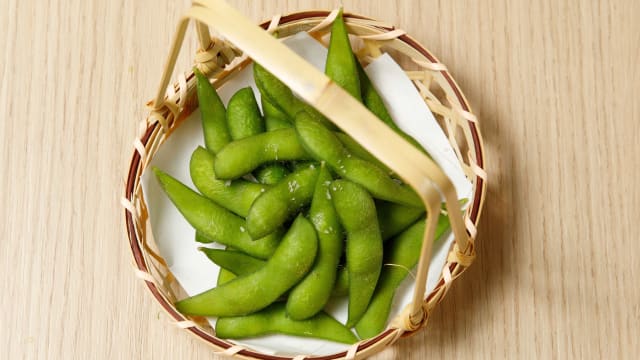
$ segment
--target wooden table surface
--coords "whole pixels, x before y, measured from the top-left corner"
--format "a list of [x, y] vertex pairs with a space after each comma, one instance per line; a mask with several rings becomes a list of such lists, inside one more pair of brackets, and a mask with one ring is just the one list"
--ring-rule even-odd
[[[485, 145], [490, 181], [478, 239], [478, 258], [432, 315], [427, 329], [382, 352], [377, 359], [470, 358], [517, 358], [632, 359], [640, 352], [640, 272], [638, 231], [640, 196], [637, 182], [640, 177], [640, 2], [634, 1], [344, 1], [345, 9], [397, 24], [434, 52], [457, 79], [479, 117]], [[178, 18], [190, 3], [186, 1], [33, 1], [1, 0], [0, 5], [0, 160], [1, 275], [0, 358], [65, 359], [77, 358], [215, 359], [208, 347], [172, 325], [140, 281], [134, 275], [119, 200], [137, 126], [146, 113], [143, 104], [154, 95]], [[331, 9], [339, 1], [235, 1], [231, 3], [257, 22], [274, 14], [313, 8]], [[197, 44], [193, 35], [177, 68], [188, 69]]]

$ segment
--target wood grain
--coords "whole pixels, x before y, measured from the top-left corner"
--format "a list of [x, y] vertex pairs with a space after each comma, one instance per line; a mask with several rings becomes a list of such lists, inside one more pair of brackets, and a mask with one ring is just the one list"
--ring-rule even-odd
[[[479, 116], [485, 142], [490, 180], [486, 206], [480, 226], [478, 259], [432, 315], [427, 329], [378, 355], [378, 359], [469, 358], [635, 358], [640, 351], [640, 286], [640, 244], [637, 239], [640, 166], [640, 24], [639, 1], [377, 1], [343, 1], [346, 9], [396, 24], [432, 50], [450, 69]], [[0, 300], [0, 357], [34, 359], [103, 358], [212, 359], [211, 350], [170, 324], [139, 281], [134, 277], [119, 202], [137, 123], [145, 116], [144, 102], [153, 96], [178, 17], [188, 7], [189, 1], [31, 1], [3, 0], [0, 5], [0, 118], [0, 157], [4, 170], [0, 180], [1, 225], [0, 268], [4, 278]], [[255, 21], [271, 18], [271, 14], [338, 6], [337, 1], [235, 1], [230, 2]], [[189, 69], [196, 42], [193, 35], [177, 68]]]

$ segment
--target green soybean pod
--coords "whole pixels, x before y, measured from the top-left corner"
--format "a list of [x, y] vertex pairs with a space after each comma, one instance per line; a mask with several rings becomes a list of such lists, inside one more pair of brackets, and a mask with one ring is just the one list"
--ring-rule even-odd
[[262, 96], [269, 102], [291, 119], [295, 118], [296, 114], [302, 111], [307, 112], [312, 119], [321, 123], [329, 129], [336, 130], [337, 127], [312, 106], [297, 98], [287, 86], [261, 66], [258, 64], [254, 64], [254, 78], [257, 86]]
[[247, 216], [250, 207], [254, 200], [265, 191], [269, 187], [262, 184], [258, 184], [241, 179], [237, 179], [232, 181], [217, 179], [214, 168], [216, 159], [214, 155], [202, 147], [198, 147], [193, 153], [190, 160], [190, 172], [191, 178], [195, 186], [201, 193], [221, 206], [243, 217]]
[[205, 76], [196, 68], [193, 69], [197, 83], [196, 85], [200, 111], [201, 111], [202, 122], [205, 144], [206, 148], [214, 153], [216, 153], [225, 145], [231, 141], [231, 139], [227, 125], [226, 118], [226, 111], [222, 101], [206, 76]]
[[255, 258], [237, 251], [218, 249], [213, 249], [204, 247], [200, 247], [199, 250], [205, 254], [210, 260], [221, 268], [228, 270], [236, 275], [247, 275], [256, 271], [263, 267], [266, 263], [266, 261]]
[[237, 276], [232, 272], [223, 268], [220, 268], [217, 280], [217, 286], [219, 286], [229, 282], [236, 278]]
[[197, 193], [167, 174], [154, 167], [155, 175], [163, 189], [178, 210], [191, 225], [206, 238], [224, 245], [228, 245], [255, 257], [265, 259], [272, 255], [278, 246], [281, 235], [279, 231], [270, 235], [255, 241], [247, 234], [245, 221], [241, 218], [220, 206], [211, 200]]
[[359, 101], [362, 102], [359, 77], [356, 65], [357, 62], [352, 50], [343, 16], [342, 8], [340, 9], [336, 18], [333, 22], [332, 26], [327, 58], [325, 68], [325, 74]]
[[[227, 111], [227, 119], [232, 139], [238, 140], [265, 132], [265, 119], [262, 117], [252, 89], [248, 87], [239, 90], [230, 100]], [[272, 164], [267, 164], [259, 168], [255, 176], [259, 183], [269, 185], [275, 184], [288, 173], [287, 168], [280, 164], [274, 163]]]
[[256, 313], [244, 316], [230, 317], [222, 317], [217, 320], [215, 329], [217, 337], [229, 339], [239, 339], [277, 333], [297, 336], [318, 338], [341, 343], [351, 344], [358, 341], [357, 337], [345, 326], [324, 312], [319, 313], [313, 317], [305, 320], [294, 320], [287, 316], [284, 304], [280, 303], [276, 303]]
[[239, 140], [233, 141], [226, 146], [217, 154], [214, 168], [216, 176], [220, 179], [234, 179], [240, 177], [249, 173], [261, 165], [276, 161], [282, 161], [310, 159], [310, 157], [304, 149], [298, 140], [295, 129], [281, 129], [252, 136]]
[[374, 87], [359, 61], [355, 60], [359, 76], [361, 88], [362, 100], [365, 106], [375, 115], [386, 124], [395, 132], [423, 153], [428, 154], [420, 144], [412, 137], [400, 129], [392, 119], [386, 107], [382, 98]]
[[239, 277], [230, 282], [197, 295], [180, 301], [175, 304], [177, 309], [184, 314], [191, 315], [214, 316], [236, 316], [249, 314], [262, 309], [271, 304], [306, 275], [313, 263], [317, 252], [317, 238], [312, 224], [300, 214], [293, 223], [273, 255], [261, 269], [248, 275]]
[[196, 231], [195, 240], [200, 243], [207, 244], [215, 242], [213, 239], [207, 237], [198, 231]]
[[226, 118], [229, 131], [232, 140], [238, 140], [243, 138], [261, 133], [265, 131], [265, 124], [260, 112], [258, 105], [251, 87], [246, 87], [237, 91], [231, 98], [228, 103], [227, 108]]
[[332, 291], [332, 296], [337, 297], [347, 296], [349, 289], [349, 277], [348, 271], [346, 267], [342, 267], [337, 269], [336, 281], [334, 287]]
[[261, 99], [262, 109], [265, 121], [266, 131], [271, 131], [283, 128], [292, 128], [293, 124], [292, 120], [288, 116], [269, 101], [266, 97], [262, 96]]
[[286, 114], [288, 117], [293, 118], [300, 109], [299, 100], [295, 96], [289, 87], [282, 82], [258, 63], [254, 63], [253, 66], [254, 80], [261, 94], [261, 96], [282, 113]]
[[354, 156], [348, 152], [333, 132], [313, 120], [302, 111], [296, 118], [295, 122], [300, 141], [309, 154], [317, 160], [324, 161], [339, 175], [364, 187], [376, 198], [406, 205], [420, 207], [424, 206], [415, 192], [407, 186], [399, 183], [393, 179], [383, 170], [371, 163]]
[[289, 162], [288, 167], [292, 172], [294, 172], [302, 170], [307, 168], [311, 166], [319, 166], [319, 163], [315, 161], [309, 160], [305, 160], [303, 161], [297, 161]]
[[398, 234], [413, 224], [418, 219], [425, 214], [425, 209], [416, 207], [402, 205], [385, 201], [376, 201], [376, 209], [383, 242]]
[[346, 232], [346, 262], [349, 275], [349, 298], [347, 327], [353, 327], [366, 310], [377, 283], [381, 271], [383, 255], [383, 245], [378, 224], [374, 201], [364, 188], [348, 180], [334, 180], [331, 185], [331, 193], [334, 205], [340, 221]]
[[294, 172], [288, 175], [256, 199], [250, 209], [246, 219], [248, 233], [254, 238], [260, 238], [269, 234], [278, 229], [283, 223], [294, 215], [304, 206], [310, 203], [312, 198], [319, 170], [315, 165], [311, 164], [305, 168]]
[[335, 132], [335, 134], [348, 152], [355, 156], [360, 158], [373, 164], [379, 167], [384, 170], [387, 174], [391, 174], [394, 172], [388, 168], [388, 167], [375, 157], [372, 155], [358, 143], [352, 138], [348, 135], [344, 133], [339, 132]]
[[329, 120], [316, 109], [312, 106], [304, 102], [300, 101], [300, 109], [298, 112], [304, 111], [306, 113], [314, 120], [321, 124], [327, 128], [333, 131], [339, 130], [335, 124]]
[[[264, 116], [264, 121], [267, 131], [271, 131], [284, 128], [289, 128], [293, 127], [292, 123], [287, 118], [286, 114], [281, 112], [262, 97], [261, 99]], [[270, 185], [277, 183], [289, 173], [288, 169], [283, 164], [277, 163], [273, 163], [269, 164], [266, 164], [258, 168], [254, 173], [255, 176], [259, 183]]]
[[292, 289], [289, 295], [286, 306], [287, 313], [292, 319], [301, 320], [309, 318], [320, 312], [324, 307], [329, 299], [336, 279], [336, 272], [338, 263], [343, 250], [343, 241], [342, 228], [331, 199], [330, 188], [332, 178], [327, 168], [322, 163], [317, 179], [309, 213], [309, 217], [317, 233], [319, 244], [318, 253], [313, 267], [304, 279]]
[[[387, 322], [396, 290], [409, 273], [410, 269], [414, 268], [420, 257], [425, 227], [425, 219], [418, 221], [391, 241], [385, 248], [384, 267], [371, 301], [365, 313], [356, 325], [357, 334], [363, 339], [373, 337], [383, 330]], [[440, 215], [434, 239], [438, 240], [448, 228], [449, 224], [447, 216]]]
[[259, 183], [267, 185], [272, 185], [276, 184], [282, 180], [285, 176], [289, 174], [289, 170], [285, 165], [277, 163], [273, 163], [261, 167], [256, 170], [255, 176]]

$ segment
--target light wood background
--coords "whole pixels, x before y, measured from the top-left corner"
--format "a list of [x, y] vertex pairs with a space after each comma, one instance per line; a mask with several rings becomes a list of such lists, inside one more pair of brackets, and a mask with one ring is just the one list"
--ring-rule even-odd
[[[343, 1], [346, 9], [396, 24], [431, 49], [448, 67], [465, 92], [479, 118], [485, 142], [490, 179], [486, 205], [480, 227], [478, 259], [432, 315], [427, 329], [383, 352], [378, 359], [469, 358], [552, 358], [597, 359], [635, 358], [640, 351], [640, 243], [638, 237], [640, 218], [640, 70], [640, 1], [394, 1], [370, 1]], [[170, 1], [0, 0], [0, 126], [2, 173], [0, 177], [0, 275], [0, 358], [57, 359], [87, 358], [142, 359], [214, 359], [208, 347], [171, 325], [133, 272], [119, 199], [137, 125], [145, 115], [144, 103], [154, 95], [178, 16], [188, 7], [188, 0]], [[313, 8], [334, 9], [339, 1], [231, 1], [256, 22], [274, 14]], [[195, 47], [194, 35], [178, 67], [188, 70]]]

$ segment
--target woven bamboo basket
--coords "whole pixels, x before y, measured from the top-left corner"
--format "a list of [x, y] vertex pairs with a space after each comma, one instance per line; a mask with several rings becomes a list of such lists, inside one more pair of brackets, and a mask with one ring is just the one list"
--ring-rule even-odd
[[[403, 31], [387, 24], [358, 15], [348, 14], [344, 16], [349, 33], [362, 41], [364, 45], [356, 55], [366, 62], [386, 52], [402, 65], [446, 135], [466, 176], [473, 186], [473, 192], [467, 207], [463, 212], [451, 182], [437, 165], [390, 130], [347, 93], [292, 52], [268, 33], [277, 32], [281, 39], [304, 30], [317, 39], [327, 34], [338, 11], [310, 11], [275, 17], [257, 27], [221, 0], [197, 0], [180, 21], [157, 95], [148, 105], [151, 113], [141, 122], [129, 168], [122, 205], [125, 209], [126, 228], [135, 264], [135, 272], [176, 325], [212, 346], [215, 353], [245, 359], [358, 359], [370, 356], [426, 325], [429, 313], [442, 300], [454, 281], [473, 262], [476, 228], [484, 201], [486, 185], [482, 141], [477, 123], [463, 94], [445, 67], [426, 49]], [[347, 351], [324, 356], [307, 356], [302, 353], [285, 356], [268, 355], [216, 337], [214, 331], [203, 318], [186, 317], [174, 308], [174, 301], [186, 295], [157, 249], [150, 228], [149, 215], [141, 186], [141, 175], [158, 149], [171, 134], [198, 106], [193, 72], [183, 73], [175, 84], [168, 86], [178, 54], [188, 26], [192, 21], [195, 25], [201, 48], [195, 56], [196, 66], [211, 78], [215, 87], [219, 87], [254, 60], [260, 63], [392, 169], [420, 195], [429, 214], [438, 214], [444, 198], [455, 241], [449, 252], [435, 289], [424, 295], [437, 216], [428, 216], [421, 257], [416, 273], [416, 284], [411, 303], [377, 336], [352, 345]], [[226, 40], [211, 37], [208, 25], [218, 31]]]

